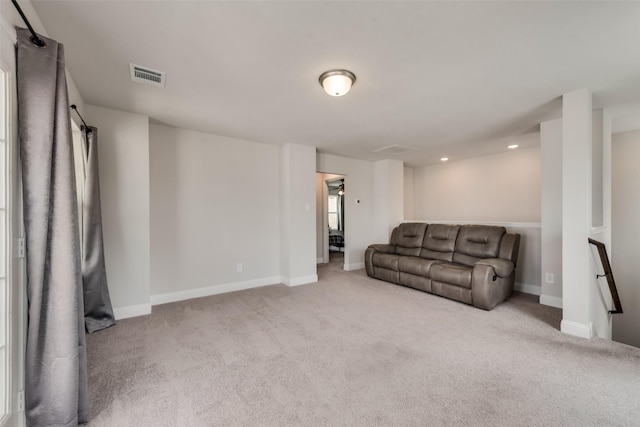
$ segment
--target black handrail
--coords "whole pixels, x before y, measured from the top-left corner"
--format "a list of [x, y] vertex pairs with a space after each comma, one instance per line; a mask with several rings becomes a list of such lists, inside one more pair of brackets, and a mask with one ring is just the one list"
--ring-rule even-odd
[[589, 238], [588, 239], [589, 243], [596, 246], [598, 250], [602, 265], [605, 273], [601, 275], [596, 274], [596, 278], [606, 277], [612, 297], [615, 308], [615, 310], [609, 310], [609, 314], [622, 314], [623, 311], [618, 293], [607, 253], [605, 244], [599, 241]]

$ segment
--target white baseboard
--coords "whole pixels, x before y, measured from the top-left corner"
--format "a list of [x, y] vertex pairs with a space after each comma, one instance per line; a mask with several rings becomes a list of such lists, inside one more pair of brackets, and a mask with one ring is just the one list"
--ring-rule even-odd
[[324, 258], [322, 257], [318, 257], [317, 260], [317, 264], [325, 263], [324, 262]]
[[366, 268], [365, 267], [365, 263], [363, 262], [357, 262], [359, 263], [344, 264], [344, 270], [347, 271], [352, 271], [362, 269]]
[[285, 276], [281, 282], [290, 287], [303, 285], [317, 282], [318, 280], [318, 276], [316, 275], [310, 275], [308, 276], [304, 276], [292, 278], [287, 278]]
[[561, 331], [567, 334], [589, 339], [593, 338], [593, 323], [586, 324], [565, 320], [561, 320]]
[[526, 283], [515, 282], [514, 287], [515, 290], [521, 292], [529, 294], [538, 296], [541, 295], [541, 286], [537, 285], [525, 284]]
[[562, 297], [551, 296], [547, 295], [540, 295], [540, 298], [539, 302], [540, 304], [549, 306], [561, 309], [563, 308], [563, 302]]
[[283, 278], [278, 276], [247, 281], [216, 285], [200, 288], [182, 291], [159, 294], [151, 296], [151, 305], [157, 305], [174, 302], [220, 294], [275, 284], [279, 283], [283, 283]]
[[114, 315], [117, 320], [134, 317], [140, 316], [147, 315], [151, 313], [151, 306], [150, 302], [145, 304], [142, 304], [124, 307], [114, 308]]

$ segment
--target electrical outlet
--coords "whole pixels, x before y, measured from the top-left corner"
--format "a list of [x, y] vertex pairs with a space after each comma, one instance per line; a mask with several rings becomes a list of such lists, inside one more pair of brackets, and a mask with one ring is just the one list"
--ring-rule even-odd
[[243, 264], [241, 263], [237, 263], [236, 270], [238, 273], [243, 271]]
[[555, 282], [554, 273], [546, 273], [545, 276], [545, 282], [548, 284], [554, 284]]

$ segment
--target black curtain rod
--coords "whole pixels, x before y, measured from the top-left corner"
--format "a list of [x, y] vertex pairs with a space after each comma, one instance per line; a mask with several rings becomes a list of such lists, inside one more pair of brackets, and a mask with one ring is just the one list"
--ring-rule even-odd
[[73, 104], [69, 106], [71, 107], [70, 108], [74, 110], [77, 114], [81, 120], [84, 126], [87, 133], [87, 134], [91, 134], [92, 132], [90, 128], [86, 123], [83, 118], [80, 114], [77, 109], [77, 105]]
[[16, 0], [11, 0], [24, 22], [28, 28], [32, 35], [31, 42], [36, 46], [40, 48], [46, 48], [46, 42], [40, 38], [34, 30], [27, 18], [18, 4]]

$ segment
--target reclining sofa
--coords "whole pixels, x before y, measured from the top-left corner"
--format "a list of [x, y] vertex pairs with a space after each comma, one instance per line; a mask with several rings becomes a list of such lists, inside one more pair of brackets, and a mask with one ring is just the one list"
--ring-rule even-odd
[[510, 296], [513, 292], [516, 266], [519, 248], [520, 235], [507, 233], [505, 227], [481, 225], [458, 225], [411, 223], [402, 223], [392, 231], [389, 244], [374, 244], [369, 246], [365, 253], [365, 264], [367, 275], [371, 277], [435, 294], [479, 307], [486, 310], [490, 310]]

